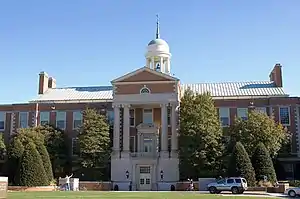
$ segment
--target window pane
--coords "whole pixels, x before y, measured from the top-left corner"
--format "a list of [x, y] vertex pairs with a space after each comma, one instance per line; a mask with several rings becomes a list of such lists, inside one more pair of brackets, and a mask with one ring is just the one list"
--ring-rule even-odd
[[130, 136], [130, 152], [135, 152], [135, 136]]
[[130, 109], [130, 126], [134, 126], [135, 124], [135, 110], [134, 109]]
[[50, 120], [50, 112], [40, 112], [40, 123], [41, 125], [45, 125], [51, 123], [49, 122]]
[[60, 129], [65, 129], [66, 125], [66, 112], [62, 111], [58, 111], [57, 113], [56, 111], [56, 127]]
[[148, 124], [152, 124], [153, 123], [152, 110], [153, 109], [144, 109], [143, 116], [143, 123]]
[[280, 107], [280, 123], [284, 125], [289, 125], [290, 123], [290, 118], [289, 107]]
[[6, 118], [6, 113], [4, 112], [0, 112], [0, 130], [4, 130], [5, 128], [5, 118], [6, 120], [5, 116]]
[[107, 119], [110, 125], [113, 125], [114, 121], [114, 111], [110, 110], [108, 111], [107, 112]]
[[222, 117], [220, 118], [221, 122], [221, 126], [229, 126], [229, 117]]
[[168, 116], [167, 121], [168, 125], [171, 125], [171, 108], [169, 107], [168, 106], [167, 111]]
[[26, 112], [20, 112], [19, 115], [19, 127], [22, 128], [27, 128], [28, 126], [28, 113]]
[[72, 155], [78, 155], [79, 153], [79, 147], [78, 138], [72, 138]]
[[242, 120], [247, 120], [248, 116], [248, 108], [237, 108], [237, 117], [244, 119]]
[[267, 107], [257, 107], [256, 106], [255, 111], [262, 113], [266, 113], [265, 114], [267, 113], [266, 108]]
[[229, 116], [230, 118], [229, 112], [229, 108], [221, 108], [223, 107], [219, 108], [219, 116], [220, 118], [221, 126], [229, 126]]
[[75, 129], [80, 127], [82, 123], [82, 115], [81, 111], [75, 111], [77, 112], [73, 112], [73, 129]]

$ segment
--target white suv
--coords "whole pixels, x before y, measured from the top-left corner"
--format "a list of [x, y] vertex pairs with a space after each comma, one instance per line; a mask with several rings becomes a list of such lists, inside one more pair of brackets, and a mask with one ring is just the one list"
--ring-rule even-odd
[[246, 189], [247, 191], [247, 182], [245, 178], [237, 177], [231, 177], [229, 178], [221, 179], [207, 185], [207, 187], [208, 191], [212, 194], [218, 194], [222, 192], [223, 191], [230, 191], [234, 194], [242, 194]]

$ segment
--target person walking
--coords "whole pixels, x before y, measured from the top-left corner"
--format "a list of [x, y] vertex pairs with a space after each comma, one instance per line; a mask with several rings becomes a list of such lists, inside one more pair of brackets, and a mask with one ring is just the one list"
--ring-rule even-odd
[[65, 180], [66, 178], [66, 184], [67, 188], [66, 186], [67, 191], [70, 191], [70, 178], [72, 178], [73, 174], [69, 175], [71, 176], [66, 175]]

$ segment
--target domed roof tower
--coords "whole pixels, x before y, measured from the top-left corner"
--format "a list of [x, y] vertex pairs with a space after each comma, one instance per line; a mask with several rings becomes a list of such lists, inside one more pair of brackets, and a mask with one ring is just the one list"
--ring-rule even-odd
[[169, 51], [169, 46], [166, 41], [160, 38], [160, 34], [159, 19], [157, 14], [156, 33], [156, 38], [152, 40], [148, 43], [147, 49], [145, 57], [146, 57], [146, 67], [148, 67], [152, 69], [163, 73], [170, 74], [170, 61], [171, 55]]

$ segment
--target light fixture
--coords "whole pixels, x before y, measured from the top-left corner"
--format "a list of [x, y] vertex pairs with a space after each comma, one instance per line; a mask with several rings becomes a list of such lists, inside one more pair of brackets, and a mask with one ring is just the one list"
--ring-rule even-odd
[[127, 169], [126, 173], [126, 177], [128, 180], [129, 176], [129, 173]]
[[163, 171], [161, 169], [160, 174], [161, 180], [163, 180]]

